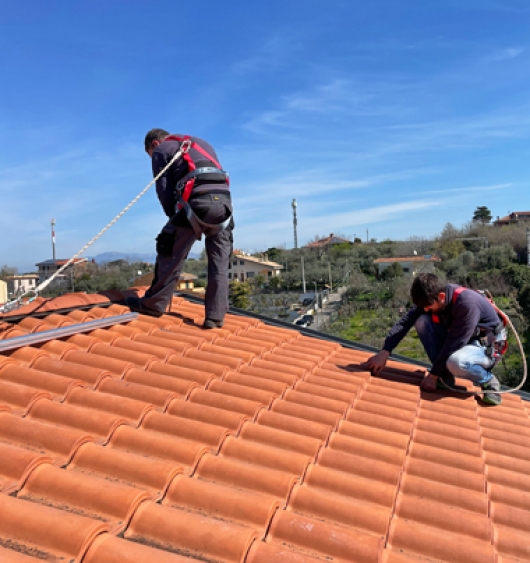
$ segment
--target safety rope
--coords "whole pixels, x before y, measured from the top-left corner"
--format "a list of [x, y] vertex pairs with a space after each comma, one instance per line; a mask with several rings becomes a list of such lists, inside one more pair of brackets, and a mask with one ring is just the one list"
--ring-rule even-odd
[[[186, 140], [181, 143], [179, 151], [175, 154], [169, 162], [120, 213], [113, 218], [106, 226], [51, 276], [45, 280], [34, 289], [26, 292], [16, 299], [6, 303], [0, 307], [0, 313], [7, 313], [35, 300], [40, 292], [44, 289], [77, 258], [91, 246], [96, 241], [119, 219], [149, 190], [152, 185], [156, 183], [173, 164], [189, 151], [191, 144], [191, 140]], [[23, 299], [28, 296], [31, 296], [24, 303]]]

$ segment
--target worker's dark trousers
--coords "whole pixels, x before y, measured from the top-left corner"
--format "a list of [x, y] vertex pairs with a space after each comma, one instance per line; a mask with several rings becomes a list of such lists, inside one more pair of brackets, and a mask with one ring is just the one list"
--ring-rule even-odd
[[[172, 255], [157, 255], [154, 280], [142, 300], [142, 304], [147, 308], [161, 312], [165, 311], [172, 298], [176, 283], [182, 271], [183, 265], [193, 244], [197, 239], [195, 233], [182, 210], [164, 227], [163, 232], [172, 232], [175, 236]], [[226, 229], [215, 235], [206, 238], [205, 242], [208, 264], [208, 279], [205, 297], [205, 316], [210, 319], [217, 320], [223, 320], [228, 309], [228, 270], [230, 257], [233, 247], [233, 238], [232, 233], [234, 225], [233, 219]], [[189, 204], [198, 217], [203, 221], [210, 224], [218, 224], [228, 217], [232, 210], [230, 196], [222, 194], [204, 194], [189, 199]]]

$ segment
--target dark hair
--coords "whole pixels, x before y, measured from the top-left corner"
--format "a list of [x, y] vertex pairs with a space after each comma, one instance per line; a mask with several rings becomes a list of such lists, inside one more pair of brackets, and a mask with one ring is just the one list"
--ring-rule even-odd
[[161, 141], [170, 134], [168, 132], [162, 129], [152, 129], [145, 135], [144, 146], [146, 151], [150, 148], [154, 140]]
[[445, 292], [445, 285], [441, 283], [436, 275], [428, 273], [427, 274], [423, 273], [418, 275], [414, 280], [411, 287], [410, 293], [413, 303], [418, 307], [423, 309], [424, 308], [431, 305], [437, 301], [439, 292]]

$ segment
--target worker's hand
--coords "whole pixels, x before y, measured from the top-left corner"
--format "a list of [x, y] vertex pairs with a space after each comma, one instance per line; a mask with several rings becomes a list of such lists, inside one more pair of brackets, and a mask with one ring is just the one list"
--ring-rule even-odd
[[436, 390], [438, 377], [434, 375], [429, 372], [427, 372], [424, 377], [422, 381], [420, 386], [422, 390], [429, 392], [433, 392]]
[[386, 350], [382, 350], [370, 358], [360, 366], [366, 368], [374, 375], [378, 375], [382, 370], [385, 366], [389, 357], [390, 353]]

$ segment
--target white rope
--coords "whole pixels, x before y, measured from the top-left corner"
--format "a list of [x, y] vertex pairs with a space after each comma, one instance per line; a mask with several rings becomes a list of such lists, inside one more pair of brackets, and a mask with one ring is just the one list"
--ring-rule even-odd
[[23, 294], [16, 299], [6, 303], [0, 307], [0, 313], [5, 313], [15, 309], [23, 305], [23, 298], [27, 296], [32, 296], [27, 302], [33, 301], [38, 295], [45, 288], [78, 257], [84, 252], [96, 241], [119, 219], [131, 208], [170, 167], [176, 161], [181, 158], [184, 153], [188, 152], [190, 145], [189, 143], [182, 143], [180, 150], [176, 153], [170, 161], [136, 197], [117, 215], [94, 237], [50, 277], [45, 280], [34, 289]]

